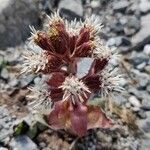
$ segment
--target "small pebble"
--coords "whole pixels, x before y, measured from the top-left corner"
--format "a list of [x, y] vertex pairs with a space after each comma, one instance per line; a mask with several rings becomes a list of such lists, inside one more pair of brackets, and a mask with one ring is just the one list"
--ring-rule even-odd
[[137, 69], [141, 71], [143, 70], [146, 65], [146, 62], [144, 62], [136, 66]]
[[7, 80], [9, 78], [9, 74], [6, 68], [3, 68], [1, 72], [1, 77]]
[[0, 147], [0, 150], [8, 150], [8, 149], [4, 147]]
[[131, 96], [130, 98], [129, 96], [129, 102], [135, 107], [140, 107], [141, 105], [139, 101], [135, 96]]
[[150, 106], [146, 105], [147, 106], [144, 105], [140, 108], [146, 111], [150, 111]]
[[150, 44], [148, 44], [144, 46], [144, 50], [143, 51], [146, 55], [150, 55]]
[[94, 8], [98, 8], [100, 5], [100, 1], [98, 0], [93, 0], [95, 1], [91, 1], [91, 7]]
[[132, 110], [135, 112], [139, 112], [140, 110], [140, 108], [138, 107], [132, 107]]
[[125, 104], [126, 108], [130, 108], [131, 106], [131, 104], [129, 102]]
[[146, 113], [142, 110], [141, 110], [137, 113], [138, 115], [141, 119], [146, 119], [147, 117]]
[[42, 142], [38, 144], [40, 145], [39, 146], [42, 148], [46, 147], [46, 143]]
[[146, 89], [150, 94], [150, 83], [146, 88]]
[[148, 65], [144, 67], [144, 70], [148, 73], [150, 73], [150, 65]]

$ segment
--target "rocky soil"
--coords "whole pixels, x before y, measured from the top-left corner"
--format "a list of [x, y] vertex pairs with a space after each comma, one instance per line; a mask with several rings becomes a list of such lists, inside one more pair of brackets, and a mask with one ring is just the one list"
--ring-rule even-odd
[[[68, 150], [72, 149], [79, 150], [99, 150], [103, 149], [114, 150], [150, 150], [150, 28], [150, 0], [96, 0], [91, 1], [89, 0], [72, 0], [68, 2], [68, 0], [41, 0], [37, 2], [28, 0], [4, 0], [4, 4], [0, 6], [0, 71], [0, 150], [39, 150]], [[114, 100], [119, 107], [127, 108], [125, 113], [122, 109], [120, 114], [117, 113], [117, 109], [109, 109], [113, 113], [112, 118], [117, 121], [120, 126], [107, 130], [98, 129], [89, 131], [86, 137], [80, 138], [75, 137], [64, 131], [57, 132], [50, 129], [41, 128], [41, 125], [34, 123], [27, 108], [27, 101], [26, 96], [28, 92], [27, 86], [35, 84], [41, 76], [25, 75], [20, 75], [19, 69], [21, 65], [22, 61], [21, 55], [26, 48], [27, 50], [27, 41], [25, 41], [29, 34], [28, 24], [33, 25], [40, 26], [45, 12], [49, 14], [57, 8], [60, 8], [60, 14], [65, 18], [71, 20], [75, 18], [80, 19], [84, 19], [85, 16], [95, 13], [101, 19], [104, 26], [100, 37], [112, 48], [117, 48], [121, 55], [121, 59], [119, 65], [115, 62], [111, 62], [115, 66], [119, 66], [124, 75], [124, 80], [122, 81], [122, 85], [126, 90], [123, 96], [117, 96]], [[117, 114], [120, 119], [116, 119]]]

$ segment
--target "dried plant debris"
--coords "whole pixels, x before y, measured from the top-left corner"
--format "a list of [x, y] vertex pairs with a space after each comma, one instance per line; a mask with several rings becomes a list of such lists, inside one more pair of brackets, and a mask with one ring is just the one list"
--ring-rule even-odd
[[126, 124], [129, 128], [130, 129], [133, 131], [137, 131], [138, 130], [138, 126], [136, 124], [136, 117], [132, 110], [126, 108], [121, 106], [116, 105], [112, 100], [109, 100], [108, 103], [108, 108], [112, 115], [113, 114], [114, 114], [118, 116], [122, 121], [122, 122]]

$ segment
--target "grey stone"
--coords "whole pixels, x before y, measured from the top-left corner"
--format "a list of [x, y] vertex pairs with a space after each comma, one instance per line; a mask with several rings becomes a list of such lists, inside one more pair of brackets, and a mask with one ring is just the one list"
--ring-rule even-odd
[[45, 142], [41, 142], [40, 141], [39, 146], [42, 148], [46, 147], [46, 143]]
[[146, 15], [141, 17], [141, 27], [140, 31], [133, 36], [132, 39], [133, 47], [132, 45], [131, 50], [135, 50], [134, 49], [138, 50], [142, 50], [143, 46], [149, 43], [150, 43], [150, 32], [147, 31], [149, 31], [150, 21], [149, 22], [150, 18], [150, 14], [148, 14]]
[[126, 78], [122, 78], [121, 82], [120, 80], [120, 84], [123, 88], [124, 87], [128, 84], [128, 80]]
[[135, 34], [136, 30], [134, 28], [130, 28], [126, 27], [125, 26], [124, 31], [127, 36], [131, 36]]
[[131, 44], [130, 40], [126, 37], [122, 36], [117, 36], [119, 37], [114, 37], [109, 39], [107, 43], [109, 46], [118, 46], [116, 47], [121, 46], [127, 46], [131, 45]]
[[122, 39], [122, 44], [120, 45], [125, 46], [130, 46], [131, 44], [131, 43], [130, 39], [124, 36], [120, 39]]
[[146, 113], [144, 112], [146, 111], [141, 110], [139, 111], [137, 112], [139, 113], [137, 113], [140, 118], [142, 119], [146, 119], [147, 117]]
[[8, 148], [2, 147], [0, 147], [0, 150], [8, 150]]
[[113, 7], [114, 11], [120, 12], [124, 12], [129, 5], [130, 4], [127, 0], [123, 0], [121, 1], [116, 2], [118, 3], [114, 3]]
[[119, 46], [121, 43], [121, 39], [120, 38], [116, 39], [118, 38], [110, 38], [107, 43], [108, 46]]
[[123, 33], [124, 31], [124, 26], [119, 22], [121, 21], [115, 21], [117, 20], [113, 21], [112, 22], [110, 26], [111, 30], [114, 32], [120, 34], [118, 33]]
[[150, 111], [150, 106], [146, 105], [145, 106], [141, 106], [141, 110], [142, 109], [146, 111]]
[[127, 22], [128, 21], [126, 17], [121, 17], [120, 20], [119, 20], [122, 25], [125, 25]]
[[139, 9], [139, 1], [134, 1], [134, 3], [133, 3], [128, 7], [127, 12], [129, 14], [134, 14], [135, 15], [140, 12]]
[[150, 56], [150, 44], [148, 44], [144, 46], [144, 50], [143, 51], [145, 54]]
[[11, 78], [10, 82], [9, 83], [10, 87], [15, 87], [19, 84], [19, 80], [15, 78]]
[[7, 80], [9, 78], [9, 74], [6, 68], [3, 68], [1, 72], [1, 76], [2, 78]]
[[132, 107], [132, 110], [135, 112], [139, 112], [140, 111], [140, 107]]
[[130, 108], [131, 107], [131, 103], [127, 102], [125, 105], [126, 108]]
[[5, 106], [0, 106], [0, 116], [4, 117], [9, 115], [9, 113], [7, 109], [6, 110]]
[[68, 0], [61, 0], [59, 3], [58, 7], [60, 11], [60, 13], [61, 15], [69, 20], [71, 20], [76, 18], [78, 19], [82, 18], [83, 14], [83, 9], [82, 4], [80, 0], [72, 0], [72, 1], [68, 3]]
[[146, 62], [144, 62], [136, 66], [137, 69], [141, 71], [144, 70], [145, 65], [146, 67]]
[[149, 75], [150, 73], [150, 65], [148, 65], [144, 67], [144, 69]]
[[150, 83], [146, 88], [146, 89], [150, 94]]
[[141, 150], [149, 150], [150, 146], [150, 142], [148, 141], [150, 141], [150, 137], [146, 137], [143, 139], [142, 140]]
[[23, 88], [27, 86], [34, 80], [35, 76], [31, 74], [29, 75], [25, 75], [21, 76], [19, 80], [20, 80], [20, 87]]
[[136, 66], [144, 62], [147, 63], [148, 63], [149, 59], [149, 56], [144, 54], [145, 53], [140, 52], [142, 53], [138, 53], [134, 51], [131, 53], [131, 55], [129, 59], [134, 65], [135, 66]]
[[91, 1], [91, 6], [92, 8], [96, 8], [100, 7], [101, 4], [99, 0], [93, 0], [95, 1]]
[[129, 102], [135, 107], [140, 107], [141, 105], [139, 101], [135, 96], [131, 96], [130, 98], [129, 96]]
[[59, 0], [44, 0], [40, 1], [40, 2], [39, 6], [40, 10], [44, 10], [48, 15], [50, 13], [52, 9], [58, 5]]
[[2, 128], [0, 131], [0, 141], [5, 139], [5, 138], [10, 136], [11, 134], [12, 136], [13, 131], [13, 127], [12, 127], [15, 120], [12, 120], [12, 119], [8, 111], [5, 107], [6, 106], [0, 106], [0, 125]]
[[150, 11], [150, 1], [148, 0], [140, 0], [140, 2], [139, 6], [140, 10], [142, 13], [146, 13]]
[[140, 28], [141, 26], [140, 19], [135, 16], [131, 16], [127, 18], [127, 23], [124, 29], [125, 34], [128, 36], [135, 34]]
[[41, 77], [35, 77], [34, 80], [34, 84], [39, 84], [40, 80], [41, 82]]
[[145, 73], [142, 73], [138, 76], [139, 86], [138, 85], [139, 89], [143, 89], [144, 88], [149, 84], [150, 80], [149, 75]]
[[150, 133], [150, 112], [146, 112], [147, 118], [143, 120], [138, 120], [137, 122], [139, 126], [144, 132], [149, 133]]
[[143, 91], [142, 94], [143, 99], [142, 100], [142, 104], [145, 106], [150, 106], [150, 97], [148, 92], [147, 91]]
[[0, 132], [3, 128], [3, 126], [0, 122]]
[[118, 105], [122, 105], [126, 103], [127, 103], [127, 99], [124, 97], [120, 95], [115, 95], [115, 98], [114, 96], [113, 101]]
[[126, 137], [120, 137], [117, 142], [118, 146], [117, 144], [117, 149], [120, 150], [122, 149], [127, 150], [137, 150], [139, 146], [140, 142], [139, 144], [139, 140], [134, 137], [130, 136]]
[[112, 67], [114, 67], [114, 68], [119, 66], [118, 61], [115, 59], [111, 59], [109, 62]]
[[89, 58], [83, 58], [82, 60], [77, 63], [77, 77], [81, 78], [87, 74], [90, 69], [91, 66], [93, 62], [93, 59]]
[[0, 48], [5, 48], [10, 46], [14, 46], [19, 44], [23, 41], [28, 37], [30, 32], [29, 25], [37, 25], [39, 21], [38, 5], [38, 1], [34, 0], [1, 0], [0, 11]]
[[147, 121], [143, 127], [144, 131], [146, 132], [150, 132], [150, 120], [148, 121]]
[[20, 136], [13, 138], [10, 143], [11, 148], [17, 150], [38, 150], [37, 146], [28, 136], [24, 135], [20, 135]]
[[130, 16], [129, 18], [128, 16], [127, 23], [126, 25], [130, 28], [134, 28], [137, 32], [139, 30], [141, 26], [140, 21], [140, 19], [138, 17], [134, 16]]
[[20, 50], [20, 48], [23, 49], [22, 47], [17, 47], [13, 48], [15, 47], [9, 47], [11, 48], [7, 48], [5, 51], [4, 56], [4, 60], [8, 65], [13, 66], [17, 64], [19, 62], [21, 53]]
[[129, 87], [128, 90], [129, 93], [134, 95], [138, 98], [141, 99], [142, 97], [139, 90], [138, 90], [134, 87]]

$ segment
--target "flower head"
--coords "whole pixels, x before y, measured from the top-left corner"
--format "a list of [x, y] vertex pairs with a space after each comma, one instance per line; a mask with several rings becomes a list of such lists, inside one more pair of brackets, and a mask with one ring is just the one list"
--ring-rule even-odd
[[83, 23], [84, 26], [90, 29], [92, 37], [93, 36], [97, 36], [97, 34], [99, 34], [102, 28], [102, 25], [98, 16], [94, 15], [90, 16], [92, 17], [87, 17]]
[[81, 25], [81, 23], [76, 20], [76, 17], [75, 19], [70, 22], [69, 23], [66, 19], [65, 22], [66, 29], [67, 31], [70, 35], [75, 36], [79, 34], [79, 30]]
[[32, 110], [36, 110], [41, 113], [43, 114], [47, 114], [50, 113], [52, 106], [52, 102], [50, 97], [47, 91], [48, 89], [47, 83], [46, 85], [43, 79], [39, 80], [38, 84], [37, 84], [34, 86], [28, 88], [31, 92], [27, 97], [31, 102], [29, 104], [29, 108]]
[[105, 58], [109, 60], [109, 59], [111, 56], [112, 55], [111, 51], [108, 47], [101, 44], [95, 48], [93, 52], [93, 57], [100, 59], [105, 59]]
[[30, 73], [34, 72], [36, 73], [40, 71], [40, 70], [44, 70], [46, 66], [46, 65], [48, 62], [47, 56], [42, 52], [37, 53], [33, 51], [29, 51], [25, 53], [23, 57], [24, 57], [24, 60], [25, 58], [22, 68], [22, 72], [20, 73]]
[[[121, 77], [116, 69], [111, 69], [110, 64], [111, 60], [115, 58], [115, 53], [111, 50], [101, 42], [99, 35], [102, 26], [98, 17], [93, 15], [89, 18], [87, 18], [83, 21], [77, 22], [76, 20], [69, 22], [61, 18], [58, 12], [51, 15], [48, 19], [47, 29], [43, 31], [36, 31], [32, 26], [31, 29], [32, 31], [30, 40], [35, 44], [40, 47], [43, 51], [37, 53], [30, 51], [24, 57], [25, 59], [22, 72], [27, 72], [28, 73], [33, 72], [35, 73], [40, 72], [47, 75], [48, 77], [42, 85], [43, 86], [39, 85], [35, 88], [31, 87], [30, 90], [34, 93], [29, 96], [32, 99], [36, 99], [30, 104], [34, 107], [31, 108], [38, 108], [38, 110], [43, 110], [44, 114], [46, 114], [47, 121], [50, 126], [55, 129], [68, 129], [79, 136], [85, 135], [87, 130], [93, 128], [102, 128], [109, 127], [112, 125], [110, 120], [99, 106], [91, 106], [88, 102], [96, 95], [100, 93], [102, 97], [108, 95], [113, 92], [121, 92], [122, 90], [120, 83]], [[90, 60], [86, 69], [84, 68], [82, 60]]]
[[49, 23], [48, 21], [49, 26], [50, 25], [54, 24], [58, 22], [63, 22], [63, 19], [60, 17], [59, 12], [58, 10], [56, 13], [55, 11], [52, 15], [51, 13], [51, 16], [49, 16], [47, 15]]
[[107, 68], [101, 72], [100, 78], [102, 78], [99, 80], [102, 80], [100, 87], [101, 87], [101, 96], [104, 97], [108, 96], [109, 95], [113, 93], [111, 92], [121, 92], [125, 89], [121, 87], [122, 75], [120, 74], [118, 74], [118, 70], [117, 68], [113, 69], [109, 69]]
[[71, 77], [66, 77], [65, 81], [64, 81], [60, 87], [61, 88], [62, 88], [64, 92], [63, 99], [64, 101], [70, 99], [71, 99], [74, 104], [77, 102], [75, 101], [79, 101], [78, 100], [83, 103], [85, 101], [84, 98], [84, 97], [87, 98], [87, 92], [90, 93], [91, 93], [86, 85], [81, 81], [79, 81], [79, 79], [73, 76]]
[[31, 36], [32, 37], [28, 38], [30, 42], [31, 43], [35, 43], [33, 42], [37, 41], [38, 37], [38, 32], [33, 26], [29, 26], [29, 27], [31, 31], [30, 34], [31, 32]]

